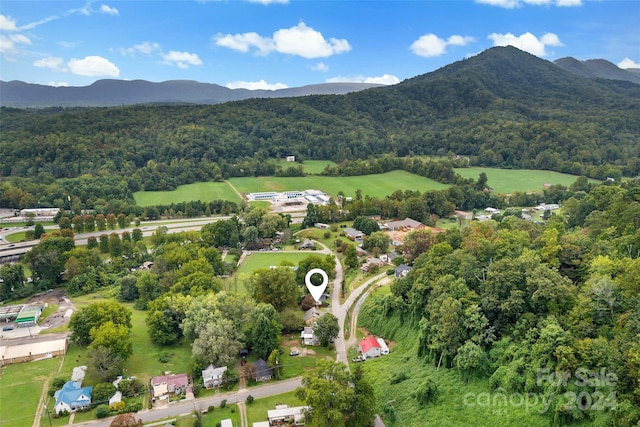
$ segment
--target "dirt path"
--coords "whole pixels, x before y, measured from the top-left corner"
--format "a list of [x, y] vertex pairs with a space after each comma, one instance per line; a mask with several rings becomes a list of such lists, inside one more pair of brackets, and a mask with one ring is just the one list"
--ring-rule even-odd
[[233, 185], [229, 180], [225, 180], [225, 181], [233, 191], [237, 193], [241, 200], [245, 200], [245, 198]]
[[237, 403], [239, 410], [241, 427], [248, 427], [248, 424], [246, 410], [246, 406], [244, 401], [242, 401]]

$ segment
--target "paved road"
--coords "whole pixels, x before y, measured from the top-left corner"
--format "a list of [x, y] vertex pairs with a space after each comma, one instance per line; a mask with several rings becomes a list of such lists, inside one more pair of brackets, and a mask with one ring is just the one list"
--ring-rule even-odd
[[[171, 406], [138, 412], [134, 417], [142, 419], [143, 423], [190, 414], [195, 410], [200, 411], [206, 409], [210, 406], [214, 406], [219, 407], [222, 400], [227, 400], [228, 405], [246, 401], [247, 396], [251, 395], [255, 398], [262, 398], [289, 392], [301, 386], [301, 378], [297, 377], [292, 379], [241, 390], [236, 392], [222, 393], [212, 397], [203, 398], [187, 401], [182, 401]], [[112, 420], [111, 418], [100, 420], [94, 420], [82, 423], [72, 424], [75, 426], [108, 427]]]

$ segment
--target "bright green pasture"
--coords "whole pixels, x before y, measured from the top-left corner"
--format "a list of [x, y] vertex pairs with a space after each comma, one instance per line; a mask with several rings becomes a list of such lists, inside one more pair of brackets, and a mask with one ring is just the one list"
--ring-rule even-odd
[[[542, 170], [519, 170], [477, 167], [472, 167], [468, 168], [455, 168], [455, 172], [465, 178], [471, 178], [476, 180], [483, 171], [487, 176], [488, 180], [487, 184], [497, 193], [534, 192], [542, 192], [545, 184], [560, 184], [568, 187], [575, 182], [578, 177], [573, 175], [550, 171]], [[589, 180], [592, 182], [599, 182], [594, 180]]]
[[376, 197], [383, 197], [392, 193], [397, 190], [418, 190], [422, 192], [429, 190], [440, 190], [448, 188], [448, 185], [439, 183], [433, 180], [403, 171], [399, 170], [380, 174], [358, 176], [340, 177], [311, 176], [307, 177], [261, 177], [255, 178], [251, 177], [231, 178], [229, 180], [237, 190], [243, 193], [274, 191], [278, 192], [287, 191], [311, 189], [321, 190], [334, 197], [341, 191], [347, 196], [355, 196], [356, 190], [360, 188], [363, 196], [368, 195]]
[[335, 162], [328, 160], [305, 160], [303, 163], [303, 169], [306, 174], [320, 174], [325, 168], [328, 165], [332, 167], [336, 166]]
[[0, 369], [0, 427], [31, 427], [38, 410], [38, 404], [45, 382], [51, 384], [60, 363], [60, 358], [55, 358], [38, 361], [8, 365]]
[[213, 200], [227, 200], [239, 203], [241, 199], [236, 192], [225, 182], [201, 182], [197, 183], [183, 185], [172, 191], [139, 191], [134, 193], [134, 197], [137, 204], [141, 206], [162, 205], [197, 200], [205, 202], [209, 202]]
[[253, 422], [267, 421], [267, 411], [274, 409], [277, 404], [286, 404], [292, 407], [305, 405], [302, 401], [295, 396], [294, 392], [285, 393], [264, 398], [256, 399], [250, 404], [246, 403], [247, 420], [250, 426]]

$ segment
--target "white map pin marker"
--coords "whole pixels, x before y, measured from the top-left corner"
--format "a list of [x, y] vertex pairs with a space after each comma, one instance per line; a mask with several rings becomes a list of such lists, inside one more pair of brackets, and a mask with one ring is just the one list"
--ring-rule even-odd
[[[324, 293], [327, 287], [329, 279], [327, 273], [323, 270], [319, 268], [314, 268], [307, 273], [305, 277], [305, 283], [310, 293], [316, 301], [318, 303], [320, 303], [320, 298]], [[317, 286], [311, 282], [311, 277], [315, 274], [319, 274], [322, 276], [323, 280], [321, 284]]]

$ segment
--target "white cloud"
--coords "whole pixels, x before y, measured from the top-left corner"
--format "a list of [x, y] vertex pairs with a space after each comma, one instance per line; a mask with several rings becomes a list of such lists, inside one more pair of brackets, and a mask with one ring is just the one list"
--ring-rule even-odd
[[274, 32], [271, 38], [261, 36], [254, 32], [238, 34], [217, 34], [213, 38], [216, 45], [228, 48], [245, 53], [252, 49], [256, 49], [258, 54], [266, 55], [273, 51], [281, 53], [300, 56], [308, 59], [326, 57], [350, 51], [351, 47], [346, 39], [329, 38], [328, 40], [319, 32], [307, 26], [303, 21], [297, 25], [287, 29], [281, 29]]
[[329, 67], [325, 64], [322, 62], [320, 62], [310, 67], [312, 70], [317, 71], [327, 72], [329, 69]]
[[279, 83], [269, 84], [265, 80], [261, 80], [256, 82], [240, 81], [229, 82], [225, 86], [230, 89], [237, 89], [242, 88], [252, 90], [272, 90], [285, 89], [289, 87], [283, 83]]
[[265, 5], [274, 4], [288, 4], [289, 2], [289, 0], [247, 0], [251, 3], [256, 3]]
[[216, 45], [228, 48], [245, 53], [249, 51], [252, 47], [257, 49], [259, 54], [265, 55], [274, 50], [274, 45], [271, 39], [261, 36], [253, 31], [248, 33], [238, 34], [233, 35], [229, 34], [225, 35], [219, 34], [213, 37], [214, 41]]
[[145, 42], [140, 43], [128, 48], [119, 48], [118, 51], [123, 55], [134, 55], [138, 53], [144, 54], [146, 55], [150, 55], [155, 52], [160, 50], [160, 46], [158, 43], [145, 41]]
[[416, 55], [424, 57], [435, 57], [445, 54], [448, 46], [464, 46], [474, 41], [473, 37], [457, 35], [452, 35], [446, 40], [439, 37], [434, 34], [427, 34], [422, 36], [411, 44], [410, 49]]
[[114, 16], [118, 16], [119, 14], [119, 12], [117, 8], [111, 7], [105, 4], [102, 4], [100, 7], [100, 12]]
[[64, 66], [64, 59], [59, 57], [47, 57], [42, 59], [34, 61], [33, 66], [41, 68], [48, 68], [55, 71], [66, 71], [66, 68]]
[[119, 77], [120, 70], [112, 63], [108, 60], [99, 56], [88, 56], [82, 59], [72, 59], [68, 62], [68, 66], [72, 73], [84, 76], [98, 76]]
[[331, 38], [327, 41], [320, 32], [316, 31], [312, 27], [307, 27], [305, 23], [301, 22], [297, 26], [286, 29], [281, 29], [275, 32], [273, 36], [273, 40], [276, 46], [276, 50], [281, 53], [297, 55], [308, 59], [322, 57], [326, 57], [350, 51], [351, 47], [346, 39], [341, 39]]
[[51, 81], [47, 83], [48, 86], [59, 87], [66, 87], [70, 85], [66, 82], [59, 82]]
[[366, 77], [362, 75], [350, 76], [339, 76], [331, 78], [326, 80], [327, 83], [339, 83], [343, 82], [360, 83], [367, 83], [387, 85], [392, 85], [401, 82], [397, 76], [388, 74], [383, 74], [385, 75], [374, 77]]
[[582, 6], [582, 0], [475, 0], [477, 3], [509, 9], [521, 7], [525, 5], [536, 6], [546, 6], [569, 7]]
[[16, 22], [11, 17], [3, 15], [0, 14], [0, 30], [7, 31], [13, 31], [17, 30]]
[[502, 34], [493, 33], [488, 36], [489, 39], [493, 41], [494, 46], [505, 46], [510, 45], [537, 56], [545, 56], [548, 54], [546, 50], [546, 46], [563, 46], [557, 35], [550, 33], [546, 33], [539, 39], [534, 35], [528, 32], [518, 36], [516, 36], [510, 33]]
[[163, 54], [162, 56], [165, 62], [173, 64], [181, 68], [185, 69], [192, 65], [201, 65], [202, 62], [198, 55], [194, 53], [174, 51], [171, 51], [167, 54]]
[[633, 68], [640, 69], [640, 63], [635, 62], [631, 59], [627, 57], [625, 57], [622, 61], [617, 64], [619, 68], [626, 69]]
[[23, 35], [19, 34], [12, 34], [7, 36], [3, 35], [0, 35], [0, 53], [9, 55], [17, 53], [17, 49], [16, 45], [21, 44], [31, 45], [31, 40], [27, 37]]

